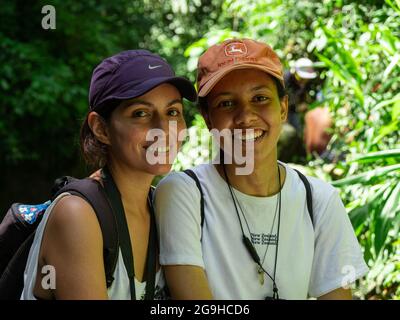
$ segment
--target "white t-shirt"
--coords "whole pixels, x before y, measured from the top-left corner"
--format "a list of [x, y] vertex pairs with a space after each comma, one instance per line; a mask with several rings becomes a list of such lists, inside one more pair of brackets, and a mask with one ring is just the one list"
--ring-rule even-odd
[[[46, 225], [53, 208], [60, 199], [65, 196], [70, 195], [69, 193], [62, 193], [57, 197], [47, 209], [40, 223], [37, 228], [32, 246], [31, 246], [24, 274], [24, 287], [21, 296], [21, 300], [37, 300], [33, 292], [35, 287], [40, 249]], [[129, 280], [128, 274], [126, 270], [121, 251], [119, 249], [118, 261], [113, 275], [114, 281], [107, 291], [109, 299], [114, 300], [130, 300], [131, 298]], [[156, 274], [155, 285], [155, 299], [164, 299], [165, 297], [164, 288], [165, 282], [161, 267]], [[139, 282], [135, 277], [135, 292], [137, 300], [143, 300], [145, 295], [146, 282]]]
[[[165, 265], [190, 265], [199, 266], [205, 269], [211, 291], [215, 299], [263, 299], [267, 296], [272, 296], [272, 281], [266, 276], [262, 286], [256, 265], [242, 242], [242, 232], [228, 186], [212, 164], [203, 164], [193, 169], [200, 181], [204, 195], [205, 206], [204, 211], [206, 217], [201, 231], [200, 193], [193, 179], [181, 172], [169, 174], [158, 184], [155, 195], [155, 203], [160, 242], [160, 264]], [[281, 193], [282, 204], [276, 276], [276, 282], [281, 299], [305, 299], [309, 297], [318, 297], [357, 279], [364, 275], [368, 270], [350, 221], [336, 189], [327, 183], [312, 177], [307, 177], [312, 187], [314, 218], [314, 228], [307, 209], [305, 188], [297, 173], [284, 163], [286, 170], [286, 178]], [[248, 228], [240, 212], [244, 233], [255, 242], [255, 247], [262, 261], [268, 245], [268, 250], [262, 266], [273, 277], [276, 245], [277, 217], [271, 233], [271, 229], [278, 199], [278, 195], [267, 197], [250, 196], [233, 189], [246, 217]]]

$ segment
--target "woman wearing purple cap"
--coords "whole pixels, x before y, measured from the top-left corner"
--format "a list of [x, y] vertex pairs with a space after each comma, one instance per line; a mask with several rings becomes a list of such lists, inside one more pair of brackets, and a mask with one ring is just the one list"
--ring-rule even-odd
[[[193, 168], [192, 174], [172, 173], [159, 183], [156, 190], [155, 201], [160, 237], [160, 262], [164, 267], [166, 278], [172, 297], [178, 299], [306, 299], [311, 296], [322, 299], [351, 299], [351, 291], [347, 286], [365, 274], [368, 270], [353, 229], [337, 191], [329, 184], [312, 177], [306, 177], [277, 159], [277, 142], [288, 113], [288, 101], [284, 88], [281, 62], [275, 52], [266, 44], [248, 39], [234, 39], [212, 46], [199, 58], [197, 84], [200, 110], [209, 129], [217, 133], [227, 129], [231, 133], [224, 137], [220, 157], [211, 164], [204, 164]], [[226, 161], [228, 156], [237, 155], [236, 147], [253, 156], [246, 163], [239, 162], [239, 157]], [[233, 151], [226, 148], [233, 145]]]
[[[102, 180], [107, 197], [115, 213], [118, 237], [120, 246], [111, 285], [106, 284], [105, 267], [103, 261], [103, 240], [100, 225], [92, 206], [79, 196], [63, 193], [54, 200], [37, 229], [34, 242], [31, 248], [25, 272], [23, 299], [149, 299], [162, 297], [163, 281], [162, 272], [158, 263], [157, 240], [151, 197], [151, 182], [155, 176], [169, 172], [172, 161], [152, 161], [162, 159], [172, 159], [180, 145], [176, 135], [166, 134], [162, 136], [151, 134], [154, 129], [167, 132], [172, 122], [177, 132], [185, 128], [182, 97], [195, 101], [196, 91], [188, 80], [176, 76], [171, 68], [164, 59], [145, 50], [132, 50], [122, 52], [104, 60], [95, 69], [92, 75], [89, 98], [90, 109], [81, 131], [81, 148], [86, 161], [96, 169], [102, 168]], [[54, 287], [43, 286], [48, 279], [40, 270], [49, 266], [54, 270]], [[147, 268], [150, 264], [154, 266], [153, 272]]]

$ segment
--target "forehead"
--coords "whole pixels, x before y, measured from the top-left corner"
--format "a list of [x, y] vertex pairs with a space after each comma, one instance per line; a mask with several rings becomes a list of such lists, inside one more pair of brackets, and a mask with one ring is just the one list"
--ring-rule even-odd
[[256, 88], [264, 88], [271, 91], [276, 92], [276, 85], [272, 77], [268, 74], [260, 70], [254, 69], [239, 69], [231, 72], [224, 76], [214, 87], [210, 92], [209, 97], [212, 97], [219, 94], [223, 92], [235, 94], [236, 93], [242, 93], [253, 90]]
[[120, 107], [124, 108], [136, 103], [144, 103], [150, 105], [154, 105], [154, 106], [167, 104], [176, 99], [181, 99], [181, 95], [178, 89], [173, 85], [168, 83], [164, 83], [154, 88], [142, 95], [134, 98], [122, 101]]

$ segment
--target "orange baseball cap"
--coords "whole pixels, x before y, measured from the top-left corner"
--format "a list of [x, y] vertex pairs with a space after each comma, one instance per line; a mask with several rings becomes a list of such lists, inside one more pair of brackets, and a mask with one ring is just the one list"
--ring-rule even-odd
[[284, 88], [283, 72], [283, 68], [279, 58], [270, 46], [264, 43], [250, 39], [230, 39], [218, 44], [211, 46], [204, 54], [200, 56], [198, 63], [197, 83], [198, 97], [205, 97], [212, 89], [225, 75], [234, 70], [239, 69], [255, 68], [265, 72], [279, 80]]

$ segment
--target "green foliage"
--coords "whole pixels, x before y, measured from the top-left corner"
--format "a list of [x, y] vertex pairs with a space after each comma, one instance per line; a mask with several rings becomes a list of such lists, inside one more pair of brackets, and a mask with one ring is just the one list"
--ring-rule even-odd
[[[39, 161], [44, 170], [59, 162], [61, 169], [77, 158], [77, 135], [81, 121], [87, 110], [87, 99], [90, 77], [94, 68], [102, 59], [119, 51], [137, 48], [144, 48], [155, 51], [165, 57], [175, 68], [178, 74], [189, 75], [185, 67], [184, 49], [191, 41], [204, 33], [219, 15], [221, 2], [216, 0], [200, 1], [135, 1], [121, 0], [110, 2], [87, 1], [83, 3], [74, 3], [56, 0], [51, 3], [56, 9], [56, 30], [44, 30], [41, 26], [42, 17], [41, 8], [48, 3], [41, 1], [30, 1], [29, 6], [23, 1], [16, 0], [3, 5], [0, 14], [0, 71], [2, 75], [0, 82], [0, 162], [9, 165], [17, 165], [27, 160]], [[189, 112], [188, 121], [193, 117], [194, 112]], [[52, 150], [49, 157], [47, 150]]]
[[[186, 59], [182, 53], [192, 41], [205, 33], [220, 15], [222, 0], [173, 1], [151, 0], [119, 0], [110, 2], [89, 0], [84, 2], [74, 2], [55, 0], [50, 3], [56, 9], [56, 30], [43, 30], [41, 24], [43, 16], [40, 9], [49, 2], [37, 0], [29, 1], [16, 0], [2, 3], [0, 13], [0, 115], [0, 164], [2, 168], [1, 184], [9, 187], [0, 193], [0, 215], [14, 201], [37, 202], [46, 197], [54, 179], [65, 174], [83, 176], [88, 174], [79, 153], [78, 143], [79, 129], [88, 109], [88, 90], [92, 71], [102, 59], [123, 50], [143, 48], [159, 53], [172, 64], [177, 74], [195, 77], [186, 70]], [[186, 121], [191, 122], [196, 110], [193, 105], [187, 104]], [[25, 188], [27, 179], [34, 188]]]
[[180, 151], [177, 156], [172, 169], [176, 171], [180, 171], [185, 169], [190, 168], [203, 163], [207, 163], [213, 160], [217, 150], [214, 148], [213, 150], [211, 135], [208, 130], [203, 118], [200, 114], [196, 114], [194, 118], [192, 125], [188, 130], [187, 135], [187, 141], [183, 145]]

